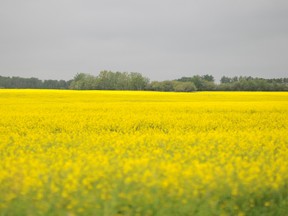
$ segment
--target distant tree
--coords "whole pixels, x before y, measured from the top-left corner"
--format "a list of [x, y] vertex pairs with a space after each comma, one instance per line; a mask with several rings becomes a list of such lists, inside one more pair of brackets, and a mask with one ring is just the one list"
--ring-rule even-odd
[[199, 75], [195, 75], [191, 77], [183, 77], [179, 79], [175, 80], [177, 81], [184, 82], [190, 82], [194, 83], [195, 86], [197, 90], [202, 91], [208, 91], [215, 90], [216, 88], [216, 86], [214, 82], [214, 77], [211, 75], [206, 74], [206, 75], [201, 76]]
[[127, 90], [132, 88], [130, 82], [130, 80], [129, 73], [125, 72], [116, 72], [115, 74], [116, 84], [115, 89], [120, 90]]
[[195, 87], [194, 83], [190, 82], [184, 82], [174, 81], [173, 83], [173, 87], [174, 91], [179, 92], [192, 92], [197, 90], [196, 85]]
[[64, 80], [59, 80], [61, 81], [55, 80], [44, 80], [42, 84], [42, 88], [49, 89], [67, 89], [68, 87], [68, 85], [66, 81]]
[[215, 83], [213, 82], [204, 80], [202, 83], [202, 87], [201, 90], [204, 91], [213, 91], [217, 89], [217, 87]]
[[[230, 78], [228, 77], [224, 79], [221, 78], [221, 84], [217, 86], [217, 90], [230, 91], [287, 91], [288, 89], [288, 84], [283, 83], [284, 79], [272, 79], [254, 78], [250, 76], [239, 76], [241, 77], [236, 77]], [[229, 82], [224, 81], [229, 79]]]
[[148, 86], [148, 90], [157, 91], [161, 91], [161, 83], [158, 81], [152, 81]]
[[214, 82], [215, 80], [213, 76], [211, 75], [205, 74], [207, 75], [203, 75], [202, 78], [203, 79], [206, 81], [210, 82]]
[[205, 87], [205, 81], [201, 76], [197, 75], [196, 75], [192, 77], [191, 81], [193, 82], [197, 89], [201, 91], [206, 90]]
[[183, 77], [181, 78], [176, 80], [176, 81], [185, 82], [192, 82], [192, 77]]
[[123, 72], [101, 71], [97, 77], [93, 76], [89, 74], [80, 73], [76, 75], [70, 85], [71, 90], [72, 89], [89, 89], [110, 90], [142, 90], [146, 89], [149, 83], [149, 79], [144, 77], [139, 73], [133, 72], [131, 73]]
[[71, 83], [69, 88], [72, 89], [85, 90], [92, 89], [96, 89], [97, 83], [95, 77], [89, 74], [81, 73], [77, 73], [79, 74], [76, 74], [72, 82]]
[[149, 79], [145, 77], [144, 77], [139, 73], [133, 72], [129, 74], [131, 89], [136, 90], [144, 90], [147, 86], [149, 83]]
[[220, 80], [220, 82], [221, 84], [226, 83], [231, 83], [232, 79], [231, 81], [231, 78], [224, 76], [222, 76]]

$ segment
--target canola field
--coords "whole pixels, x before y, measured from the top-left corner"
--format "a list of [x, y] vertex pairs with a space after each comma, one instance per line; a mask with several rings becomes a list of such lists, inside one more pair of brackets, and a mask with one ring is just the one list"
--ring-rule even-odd
[[210, 215], [288, 215], [288, 92], [218, 92], [172, 93], [120, 91], [80, 91], [58, 90], [0, 90], [0, 216], [29, 215], [45, 215], [74, 216], [78, 215], [109, 216], [131, 216]]

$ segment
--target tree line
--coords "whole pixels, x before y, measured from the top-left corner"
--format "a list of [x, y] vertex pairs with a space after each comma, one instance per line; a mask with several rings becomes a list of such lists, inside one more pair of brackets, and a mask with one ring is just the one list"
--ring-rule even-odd
[[35, 89], [68, 89], [72, 80], [67, 81], [63, 80], [41, 80], [37, 78], [31, 77], [33, 78], [12, 77], [8, 77], [0, 76], [0, 88], [13, 88], [11, 89], [17, 88], [28, 89], [26, 88]]
[[149, 79], [143, 76], [139, 73], [133, 72], [127, 73], [129, 72], [119, 72], [105, 71], [101, 71], [98, 76], [94, 76], [89, 74], [81, 73], [77, 74], [72, 81], [69, 87], [70, 89], [87, 90], [146, 90], [147, 87], [149, 83]]
[[272, 79], [256, 78], [249, 76], [239, 76], [232, 77], [222, 76], [220, 83], [216, 83], [214, 77], [211, 75], [196, 75], [189, 77], [183, 77], [175, 80], [155, 81], [150, 82], [148, 78], [137, 72], [122, 72], [102, 71], [96, 76], [85, 73], [77, 73], [72, 80], [64, 81], [66, 80], [45, 80], [43, 81], [37, 78], [5, 77], [0, 75], [0, 88], [24, 88], [47, 89], [63, 89], [86, 90], [138, 90], [159, 91], [182, 92], [205, 91], [288, 91], [288, 78], [278, 78]]
[[224, 91], [288, 91], [288, 78], [262, 79], [264, 78], [254, 78], [250, 76], [246, 77], [241, 77], [243, 76], [237, 77], [238, 76], [233, 77], [229, 77], [223, 76], [220, 81], [220, 85], [217, 86], [217, 90]]

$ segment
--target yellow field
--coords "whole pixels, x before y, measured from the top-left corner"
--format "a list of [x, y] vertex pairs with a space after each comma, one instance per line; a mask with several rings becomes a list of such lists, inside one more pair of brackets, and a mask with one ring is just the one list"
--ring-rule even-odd
[[202, 215], [287, 215], [288, 209], [288, 93], [203, 92], [195, 93], [173, 93], [110, 91], [20, 90], [0, 90], [0, 215], [63, 215], [67, 216], [80, 215]]

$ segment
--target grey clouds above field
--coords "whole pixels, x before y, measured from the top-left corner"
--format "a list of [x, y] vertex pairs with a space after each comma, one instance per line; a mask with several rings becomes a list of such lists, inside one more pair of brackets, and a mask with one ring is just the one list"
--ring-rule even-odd
[[71, 79], [78, 72], [90, 73], [95, 75], [102, 70], [139, 72], [153, 80], [173, 79], [198, 74], [211, 74], [218, 79], [222, 76], [248, 75], [268, 78], [273, 77], [287, 77], [288, 73], [288, 0], [282, 0], [172, 0], [147, 0], [143, 1], [127, 0], [56, 0], [0, 0], [0, 75], [7, 76], [37, 77], [43, 79]]

